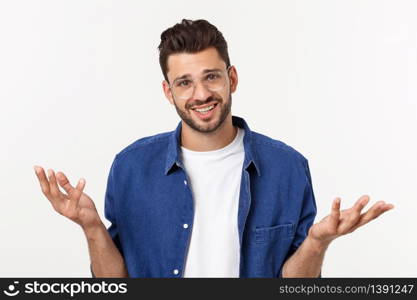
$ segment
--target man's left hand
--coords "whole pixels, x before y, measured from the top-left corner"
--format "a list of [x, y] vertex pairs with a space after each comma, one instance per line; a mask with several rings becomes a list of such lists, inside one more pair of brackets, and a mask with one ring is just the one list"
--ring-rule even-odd
[[331, 213], [320, 221], [309, 228], [309, 237], [318, 242], [324, 245], [328, 245], [333, 240], [338, 237], [352, 232], [370, 221], [375, 219], [385, 212], [393, 208], [393, 204], [388, 204], [383, 201], [378, 201], [369, 209], [366, 212], [362, 213], [363, 208], [368, 204], [370, 197], [364, 194], [350, 209], [340, 210], [340, 205], [341, 199], [337, 198], [333, 201], [332, 206]]

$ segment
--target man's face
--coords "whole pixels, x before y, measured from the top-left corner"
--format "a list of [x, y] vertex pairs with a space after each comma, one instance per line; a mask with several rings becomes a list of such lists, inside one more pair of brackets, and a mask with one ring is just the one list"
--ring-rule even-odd
[[[237, 75], [234, 66], [227, 70], [225, 62], [222, 60], [215, 48], [209, 48], [197, 53], [182, 53], [170, 55], [168, 59], [168, 71], [167, 75], [172, 88], [170, 88], [168, 83], [164, 80], [163, 85], [164, 91], [168, 99], [175, 107], [180, 117], [188, 126], [197, 131], [203, 133], [209, 133], [217, 130], [231, 113], [231, 94], [235, 91], [237, 83]], [[212, 90], [209, 85], [203, 84], [215, 78], [216, 71], [222, 73], [224, 77], [224, 85], [219, 89]], [[185, 97], [179, 91], [180, 86], [189, 86], [191, 81], [195, 85]]]

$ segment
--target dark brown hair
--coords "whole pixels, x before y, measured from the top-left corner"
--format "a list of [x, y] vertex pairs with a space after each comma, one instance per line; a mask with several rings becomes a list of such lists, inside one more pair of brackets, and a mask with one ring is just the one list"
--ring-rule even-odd
[[213, 47], [217, 50], [220, 56], [226, 64], [226, 68], [230, 66], [230, 62], [227, 47], [227, 43], [222, 34], [216, 27], [207, 21], [202, 19], [196, 20], [191, 20], [183, 19], [181, 23], [178, 23], [162, 32], [160, 45], [158, 46], [159, 52], [159, 61], [165, 80], [168, 80], [167, 75], [168, 69], [167, 62], [169, 55], [183, 52], [188, 53], [194, 53], [205, 50], [206, 48]]

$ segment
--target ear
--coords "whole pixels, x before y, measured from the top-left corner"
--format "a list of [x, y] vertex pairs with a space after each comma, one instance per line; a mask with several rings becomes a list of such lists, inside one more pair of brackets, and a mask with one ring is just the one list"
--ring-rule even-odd
[[231, 66], [229, 71], [230, 85], [230, 89], [231, 93], [234, 93], [236, 91], [238, 83], [238, 76], [237, 71], [235, 67], [236, 66]]
[[171, 90], [169, 86], [169, 84], [165, 79], [162, 83], [163, 90], [166, 97], [169, 102], [173, 105], [174, 105], [174, 102]]

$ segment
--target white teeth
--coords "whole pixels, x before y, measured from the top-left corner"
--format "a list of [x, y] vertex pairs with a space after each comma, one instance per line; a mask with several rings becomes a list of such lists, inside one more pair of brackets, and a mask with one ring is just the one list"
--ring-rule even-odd
[[214, 105], [212, 105], [210, 106], [205, 108], [199, 109], [194, 109], [197, 111], [203, 113], [208, 111], [214, 108]]

